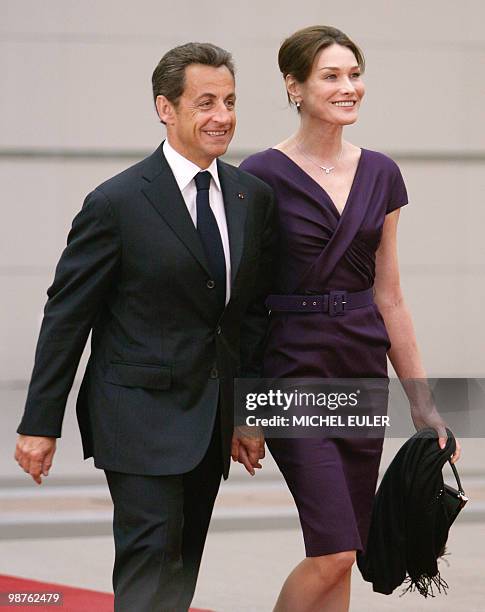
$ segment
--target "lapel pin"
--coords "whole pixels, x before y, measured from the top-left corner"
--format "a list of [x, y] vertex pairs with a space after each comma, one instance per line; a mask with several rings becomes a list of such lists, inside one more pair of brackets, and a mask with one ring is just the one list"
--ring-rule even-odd
[[245, 198], [245, 194], [241, 192], [238, 193], [238, 197], [239, 199], [243, 199]]

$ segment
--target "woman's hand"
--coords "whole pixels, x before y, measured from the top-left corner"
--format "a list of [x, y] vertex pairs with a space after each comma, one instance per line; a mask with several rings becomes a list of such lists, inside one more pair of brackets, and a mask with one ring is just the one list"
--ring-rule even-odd
[[[432, 428], [438, 433], [438, 443], [441, 449], [445, 448], [448, 436], [446, 430], [446, 424], [443, 420], [436, 407], [433, 402], [423, 402], [418, 405], [415, 404], [410, 406], [411, 417], [417, 432], [425, 428]], [[451, 456], [451, 462], [456, 463], [459, 459], [461, 455], [461, 446], [459, 441], [455, 437], [456, 446], [456, 450]]]
[[452, 456], [451, 457], [451, 463], [455, 463], [460, 459], [461, 453], [461, 445], [458, 439], [455, 438], [456, 444], [456, 449]]

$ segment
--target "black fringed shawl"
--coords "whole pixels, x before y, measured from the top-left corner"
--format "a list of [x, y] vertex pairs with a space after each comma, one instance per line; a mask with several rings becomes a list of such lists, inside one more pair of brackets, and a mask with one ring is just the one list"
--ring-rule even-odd
[[403, 593], [417, 589], [424, 597], [434, 596], [433, 585], [446, 593], [448, 586], [439, 573], [437, 559], [444, 554], [450, 523], [443, 500], [443, 483], [442, 468], [456, 448], [456, 443], [452, 432], [447, 428], [448, 439], [444, 450], [439, 449], [436, 431], [432, 429], [423, 429], [410, 438], [399, 450], [386, 472], [376, 494], [366, 551], [357, 555], [357, 562], [364, 580], [373, 583], [373, 591], [388, 594], [405, 581], [410, 584]]

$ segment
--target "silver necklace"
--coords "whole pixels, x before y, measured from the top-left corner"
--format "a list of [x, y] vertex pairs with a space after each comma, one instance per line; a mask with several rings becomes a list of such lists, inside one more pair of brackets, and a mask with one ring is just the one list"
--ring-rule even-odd
[[[297, 148], [303, 156], [311, 162], [322, 170], [327, 174], [328, 174], [333, 170], [335, 169], [335, 166], [331, 166], [327, 167], [328, 166], [321, 165], [318, 163], [305, 153], [297, 143], [295, 143], [295, 144]], [[343, 147], [342, 145], [334, 165], [338, 164], [341, 155], [342, 153]]]

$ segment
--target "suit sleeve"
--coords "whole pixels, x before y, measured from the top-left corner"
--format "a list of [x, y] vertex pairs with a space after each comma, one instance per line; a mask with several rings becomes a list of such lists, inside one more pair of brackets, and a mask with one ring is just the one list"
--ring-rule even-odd
[[47, 292], [48, 300], [45, 307], [24, 414], [17, 431], [22, 434], [60, 437], [65, 407], [78, 365], [94, 320], [112, 286], [120, 257], [120, 245], [119, 232], [110, 202], [98, 188], [88, 195], [81, 210], [75, 218], [68, 236], [67, 245], [57, 265], [53, 283]]
[[264, 219], [261, 241], [261, 252], [258, 267], [257, 278], [253, 295], [248, 307], [241, 326], [241, 378], [259, 378], [262, 374], [262, 364], [269, 323], [269, 315], [265, 303], [266, 298], [272, 291], [272, 286], [275, 280], [277, 241], [276, 218], [276, 210], [273, 192], [268, 189], [267, 202]]

